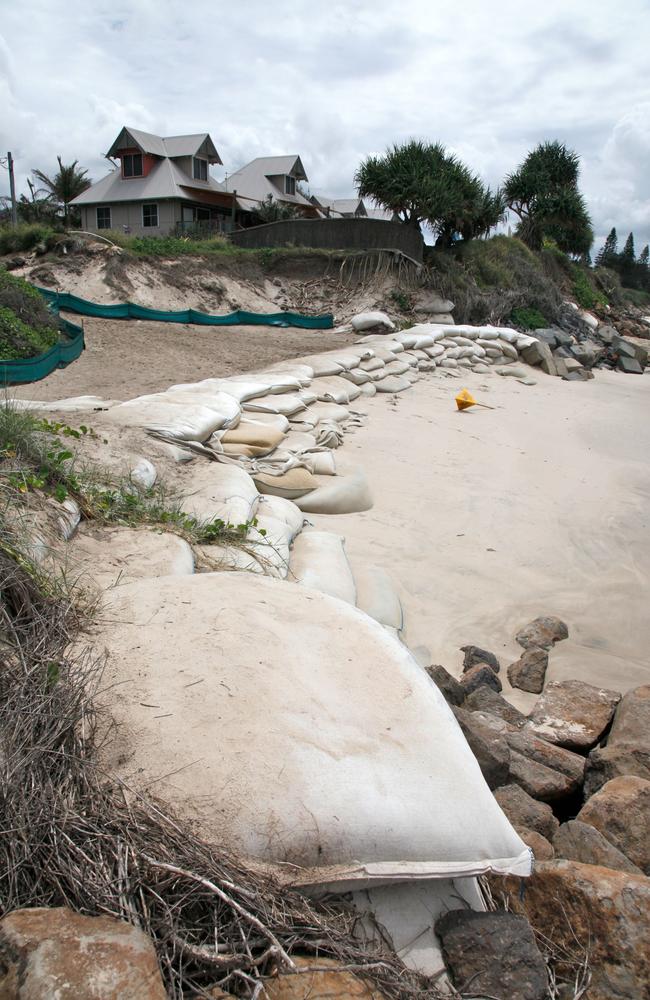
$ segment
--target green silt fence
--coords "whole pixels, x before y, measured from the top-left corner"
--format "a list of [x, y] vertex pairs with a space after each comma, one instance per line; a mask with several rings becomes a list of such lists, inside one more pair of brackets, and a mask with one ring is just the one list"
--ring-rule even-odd
[[59, 368], [64, 368], [80, 356], [85, 347], [83, 327], [65, 320], [59, 319], [59, 326], [63, 335], [58, 343], [44, 353], [34, 357], [17, 360], [6, 361], [0, 360], [0, 383], [5, 386], [28, 383], [38, 381], [46, 377]]
[[257, 325], [279, 327], [298, 327], [308, 329], [330, 329], [334, 326], [333, 315], [311, 316], [290, 312], [263, 314], [240, 311], [225, 315], [211, 315], [191, 309], [174, 311], [157, 310], [128, 302], [111, 305], [94, 303], [69, 293], [59, 293], [43, 288], [37, 290], [51, 303], [62, 310], [93, 317], [111, 319], [137, 319], [210, 326], [239, 325]]

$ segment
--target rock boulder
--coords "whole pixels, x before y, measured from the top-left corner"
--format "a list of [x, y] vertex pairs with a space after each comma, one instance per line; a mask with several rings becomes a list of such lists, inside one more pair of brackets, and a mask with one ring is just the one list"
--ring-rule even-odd
[[517, 785], [513, 784], [507, 784], [495, 790], [494, 795], [501, 808], [512, 824], [517, 828], [525, 827], [533, 830], [552, 842], [559, 823], [550, 806], [544, 803], [538, 802]]
[[544, 1000], [548, 995], [548, 976], [546, 966], [530, 926], [524, 917], [501, 911], [480, 913], [469, 910], [451, 910], [436, 921], [435, 930], [441, 941], [444, 958], [453, 983], [458, 989], [463, 990], [470, 984], [472, 994], [488, 995], [503, 1000]]
[[576, 964], [583, 960], [587, 951], [592, 980], [588, 991], [584, 996], [590, 1000], [639, 1000], [650, 996], [650, 951], [647, 946], [650, 923], [650, 878], [567, 860], [556, 860], [538, 864], [532, 877], [527, 880], [523, 903], [519, 898], [519, 880], [509, 879], [511, 909], [526, 915], [534, 928], [539, 928], [556, 946], [575, 958]]
[[458, 680], [451, 675], [442, 665], [432, 665], [426, 668], [426, 671], [434, 682], [443, 695], [448, 704], [455, 706], [460, 706], [464, 703], [466, 695], [465, 690]]
[[598, 830], [620, 851], [643, 871], [646, 875], [650, 875], [650, 781], [631, 776], [626, 776], [612, 779], [587, 801], [576, 817], [582, 822], [590, 824]]
[[501, 692], [502, 686], [500, 679], [491, 667], [483, 663], [479, 663], [467, 669], [463, 674], [460, 681], [468, 695], [484, 684], [497, 692]]
[[529, 727], [538, 735], [547, 741], [572, 750], [588, 750], [599, 741], [609, 726], [621, 696], [618, 692], [595, 687], [578, 680], [550, 682], [537, 701], [529, 717]]
[[507, 673], [509, 682], [514, 687], [532, 693], [538, 694], [542, 692], [548, 664], [548, 654], [546, 650], [533, 647], [528, 647], [517, 661], [509, 665]]
[[497, 674], [500, 670], [500, 664], [496, 656], [491, 652], [473, 645], [467, 645], [460, 648], [464, 654], [463, 669], [465, 671], [478, 664], [486, 664], [492, 668]]
[[454, 714], [471, 750], [478, 762], [482, 773], [489, 787], [493, 790], [507, 782], [510, 769], [510, 751], [501, 734], [484, 724], [477, 714], [460, 708], [455, 708]]
[[484, 711], [500, 718], [518, 728], [523, 727], [527, 720], [526, 716], [513, 706], [498, 692], [487, 686], [483, 685], [474, 690], [467, 696], [464, 707], [472, 711]]
[[152, 941], [144, 932], [124, 922], [105, 916], [94, 917], [84, 916], [65, 908], [33, 908], [15, 911], [4, 917], [0, 923], [0, 996], [5, 1000], [35, 1000], [39, 998], [52, 998], [58, 1000], [165, 1000], [167, 994], [162, 981]]
[[577, 861], [585, 864], [594, 865], [639, 875], [645, 874], [594, 827], [579, 820], [571, 820], [562, 824], [554, 836], [553, 847], [557, 858]]
[[555, 616], [540, 616], [523, 627], [515, 636], [517, 642], [526, 649], [531, 647], [548, 650], [558, 642], [568, 637], [568, 629], [565, 623]]

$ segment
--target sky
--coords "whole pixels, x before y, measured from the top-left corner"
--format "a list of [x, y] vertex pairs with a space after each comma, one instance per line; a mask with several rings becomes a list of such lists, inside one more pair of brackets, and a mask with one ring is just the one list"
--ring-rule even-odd
[[[218, 180], [258, 155], [300, 154], [313, 193], [342, 197], [354, 194], [353, 174], [363, 158], [412, 137], [441, 142], [494, 187], [542, 140], [560, 139], [581, 156], [581, 186], [594, 222], [596, 251], [613, 225], [621, 241], [633, 230], [638, 252], [650, 237], [650, 0], [544, 0], [455, 0], [333, 0], [229, 0], [0, 0], [0, 156], [13, 152], [19, 194], [34, 167], [55, 174], [58, 153], [66, 163], [76, 159], [96, 181], [111, 169], [103, 156], [124, 124], [161, 135], [209, 132], [225, 165], [212, 171]], [[0, 169], [0, 194], [8, 193], [7, 173]]]

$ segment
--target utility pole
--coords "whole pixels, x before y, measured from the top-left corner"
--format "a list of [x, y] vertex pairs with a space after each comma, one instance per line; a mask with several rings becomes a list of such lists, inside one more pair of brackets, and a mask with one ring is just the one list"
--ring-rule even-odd
[[14, 227], [17, 226], [17, 207], [15, 190], [14, 171], [14, 163], [12, 153], [8, 151], [7, 155], [10, 189], [11, 205], [12, 223]]

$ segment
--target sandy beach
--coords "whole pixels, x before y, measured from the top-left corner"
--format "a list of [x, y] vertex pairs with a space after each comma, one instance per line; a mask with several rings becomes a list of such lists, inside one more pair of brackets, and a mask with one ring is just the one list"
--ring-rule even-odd
[[[571, 636], [551, 653], [548, 680], [576, 678], [622, 691], [650, 680], [650, 617], [647, 604], [650, 559], [649, 502], [650, 494], [650, 423], [650, 379], [600, 371], [588, 383], [569, 383], [534, 372], [538, 385], [527, 387], [510, 378], [469, 374], [460, 379], [424, 376], [410, 391], [391, 398], [378, 396], [357, 406], [370, 414], [365, 426], [347, 436], [337, 461], [364, 466], [374, 494], [374, 508], [366, 513], [337, 516], [311, 516], [316, 525], [344, 534], [350, 560], [383, 566], [396, 582], [405, 608], [408, 645], [428, 647], [432, 660], [459, 674], [462, 660], [458, 647], [470, 642], [494, 650], [505, 666], [522, 652], [512, 638], [517, 629], [538, 614], [556, 614], [567, 622]], [[463, 385], [495, 409], [455, 410], [454, 395]], [[504, 693], [521, 708], [529, 710], [536, 696], [509, 689], [503, 669]]]

